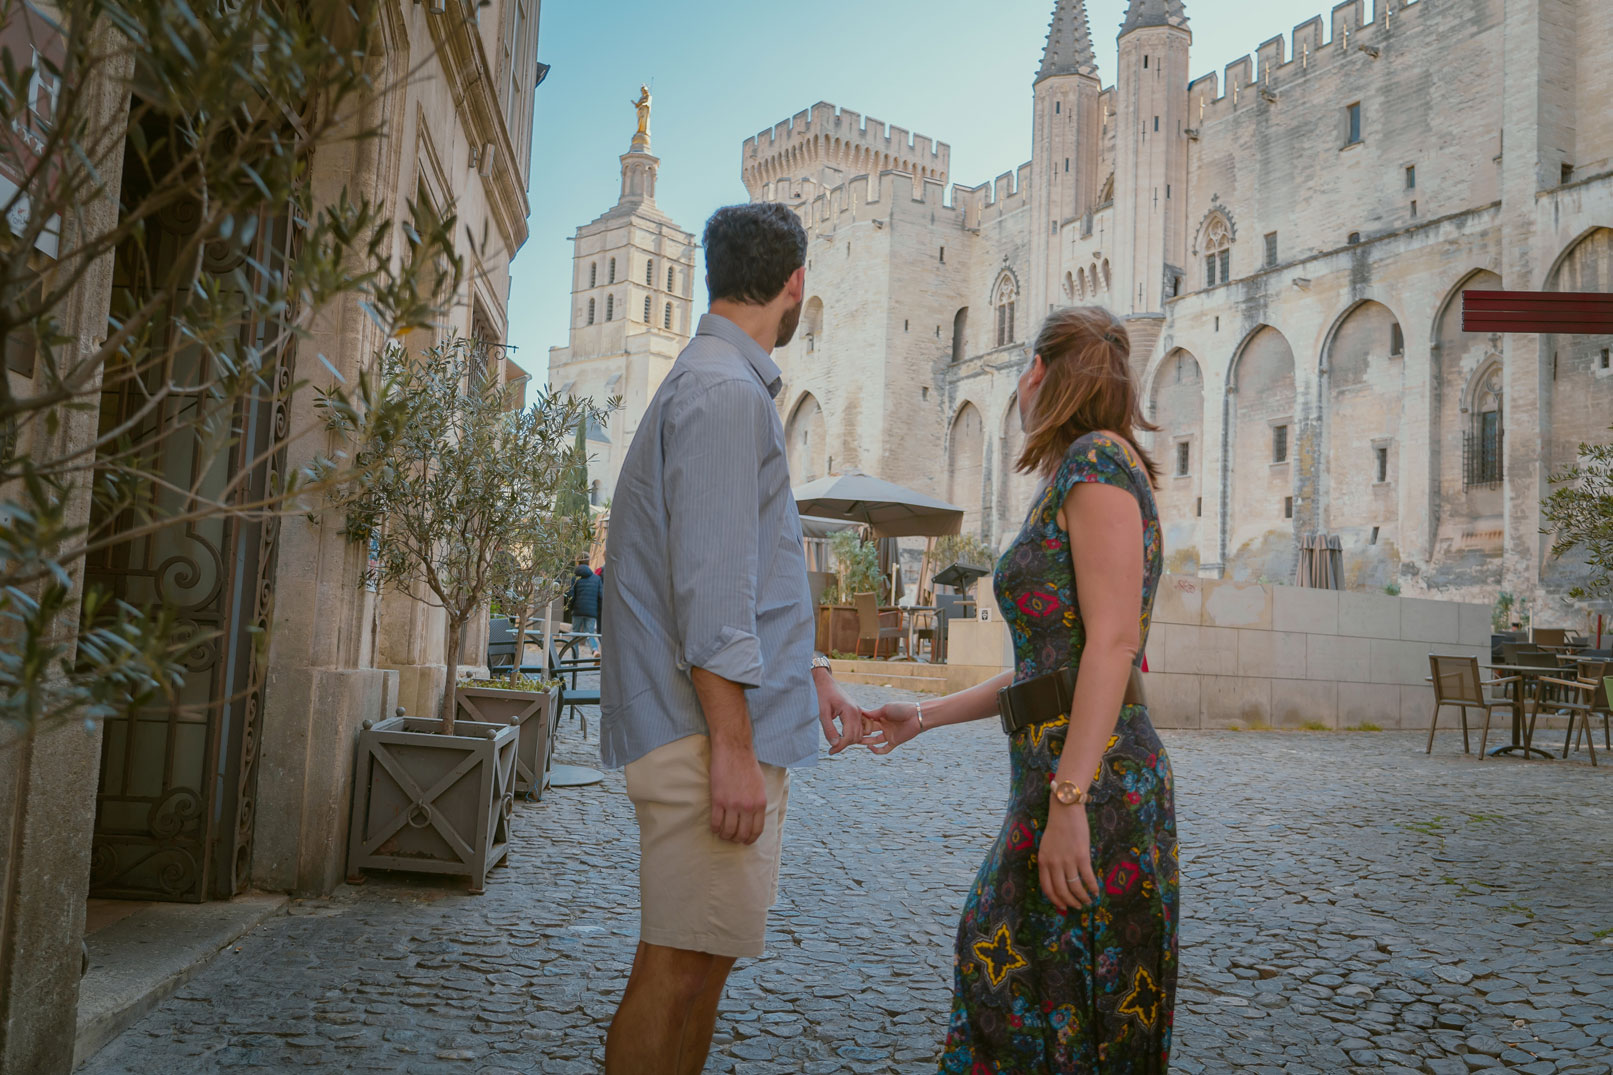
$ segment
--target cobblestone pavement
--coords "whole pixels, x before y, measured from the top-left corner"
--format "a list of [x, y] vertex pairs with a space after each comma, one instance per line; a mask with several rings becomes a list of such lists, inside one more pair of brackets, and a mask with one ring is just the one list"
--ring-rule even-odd
[[[1463, 757], [1454, 731], [1443, 734], [1431, 759], [1412, 733], [1166, 733], [1176, 770], [1184, 868], [1181, 988], [1174, 1072], [1459, 1074], [1498, 1067], [1538, 1075], [1608, 1073], [1613, 1059], [1613, 766]], [[636, 832], [618, 773], [597, 787], [560, 791], [519, 811], [515, 849], [479, 898], [465, 895], [462, 882], [386, 874], [265, 923], [92, 1060], [87, 1075], [383, 1071], [415, 1075], [598, 1071], [604, 1029], [624, 981], [636, 936]], [[729, 988], [708, 1072], [933, 1072], [949, 1000], [954, 919], [998, 823], [1006, 792], [1005, 747], [993, 723], [926, 736], [883, 760], [859, 750], [799, 775], [793, 788], [781, 890], [765, 961], [741, 964]], [[593, 751], [568, 722], [562, 749], [583, 762]], [[867, 705], [887, 692], [854, 687]]]

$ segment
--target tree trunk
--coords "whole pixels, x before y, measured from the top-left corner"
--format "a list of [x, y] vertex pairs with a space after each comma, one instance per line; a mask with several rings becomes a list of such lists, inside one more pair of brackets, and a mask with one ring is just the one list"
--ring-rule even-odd
[[521, 669], [524, 659], [525, 635], [529, 620], [529, 605], [523, 605], [519, 615], [515, 621], [515, 652], [510, 675], [511, 687], [515, 687], [521, 675]]
[[448, 625], [447, 651], [445, 656], [446, 674], [446, 682], [440, 714], [441, 732], [446, 735], [453, 735], [454, 731], [459, 658], [463, 644], [464, 621], [450, 617]]

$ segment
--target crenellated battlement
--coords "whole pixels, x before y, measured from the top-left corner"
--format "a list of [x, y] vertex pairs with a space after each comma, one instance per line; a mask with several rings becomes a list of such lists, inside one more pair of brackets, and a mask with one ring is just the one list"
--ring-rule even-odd
[[935, 179], [916, 180], [911, 174], [892, 170], [875, 175], [862, 175], [827, 190], [808, 180], [787, 186], [784, 180], [772, 185], [773, 198], [791, 204], [799, 214], [810, 236], [814, 238], [826, 238], [851, 225], [875, 219], [886, 219], [903, 208], [925, 209], [927, 222], [932, 213], [937, 227], [964, 227], [964, 214], [956, 200], [949, 204], [945, 184]]
[[[1427, 0], [1376, 0], [1374, 21], [1366, 21], [1366, 0], [1345, 0], [1333, 7], [1329, 23], [1319, 16], [1295, 27], [1290, 38], [1279, 35], [1261, 44], [1252, 56], [1247, 54], [1226, 65], [1223, 73], [1212, 72], [1195, 79], [1189, 84], [1189, 125], [1195, 129], [1245, 108], [1268, 103], [1272, 95], [1279, 100], [1284, 87], [1299, 81], [1313, 72], [1346, 62], [1368, 50], [1382, 50], [1399, 33], [1415, 25]], [[1330, 27], [1331, 35], [1324, 40], [1324, 27]], [[1403, 28], [1401, 19], [1409, 20]]]
[[787, 179], [811, 178], [827, 187], [857, 175], [876, 175], [886, 169], [910, 173], [920, 182], [932, 180], [945, 184], [949, 176], [950, 145], [825, 102], [820, 102], [742, 143], [742, 178], [754, 198], [763, 187]]

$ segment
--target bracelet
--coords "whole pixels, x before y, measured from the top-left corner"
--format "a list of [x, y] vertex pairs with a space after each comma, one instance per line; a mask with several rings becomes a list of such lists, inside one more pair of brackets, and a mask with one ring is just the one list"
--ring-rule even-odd
[[922, 705], [922, 701], [916, 701], [915, 706], [919, 731], [923, 732], [925, 728], [923, 717]]

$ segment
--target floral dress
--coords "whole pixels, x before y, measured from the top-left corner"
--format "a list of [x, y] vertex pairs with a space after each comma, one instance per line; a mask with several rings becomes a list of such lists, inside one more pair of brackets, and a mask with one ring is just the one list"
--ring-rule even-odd
[[[1143, 706], [1124, 706], [1096, 776], [1087, 808], [1094, 870], [1102, 891], [1093, 907], [1061, 914], [1041, 892], [1036, 850], [1048, 819], [1049, 792], [1069, 726], [1067, 715], [1022, 730], [1010, 739], [1011, 794], [1007, 817], [965, 903], [957, 936], [954, 999], [941, 1071], [945, 1075], [1158, 1075], [1168, 1068], [1177, 973], [1178, 865], [1171, 764]], [[1030, 512], [1021, 533], [997, 565], [994, 587], [1016, 649], [1016, 681], [1079, 664], [1085, 640], [1068, 535], [1056, 516], [1076, 482], [1099, 482], [1125, 489], [1137, 498], [1145, 525], [1141, 631], [1144, 642], [1163, 565], [1161, 530], [1147, 472], [1129, 445], [1103, 434], [1089, 434], [1072, 445], [1058, 471]]]

